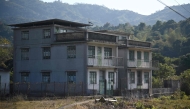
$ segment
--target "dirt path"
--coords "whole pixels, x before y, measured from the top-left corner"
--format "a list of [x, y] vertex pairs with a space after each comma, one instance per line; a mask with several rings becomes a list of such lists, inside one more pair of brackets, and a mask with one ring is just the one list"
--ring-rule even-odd
[[94, 101], [94, 99], [92, 100], [88, 100], [80, 102], [73, 103], [65, 106], [63, 106], [57, 109], [68, 109], [73, 106], [78, 105], [79, 105], [90, 102]]

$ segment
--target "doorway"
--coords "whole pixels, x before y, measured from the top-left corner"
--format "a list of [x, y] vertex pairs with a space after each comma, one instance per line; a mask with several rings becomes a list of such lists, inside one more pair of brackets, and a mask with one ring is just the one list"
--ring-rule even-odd
[[104, 95], [105, 83], [105, 71], [100, 71], [99, 74], [99, 93], [102, 95]]

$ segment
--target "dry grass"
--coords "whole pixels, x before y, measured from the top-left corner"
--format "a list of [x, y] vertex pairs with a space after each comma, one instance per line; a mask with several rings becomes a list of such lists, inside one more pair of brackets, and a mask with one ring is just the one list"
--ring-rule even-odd
[[[149, 100], [151, 99], [143, 100], [131, 101], [123, 100], [119, 99], [117, 103], [95, 103], [93, 102], [85, 104], [80, 105], [82, 108], [81, 109], [190, 109], [190, 100], [185, 100], [181, 99], [175, 100], [165, 100], [155, 99]], [[80, 109], [80, 108], [75, 107], [77, 108], [72, 108], [75, 109]]]
[[[80, 101], [78, 100], [83, 101], [87, 99], [88, 98], [81, 97], [77, 97], [61, 98], [52, 97], [36, 98], [28, 98], [22, 95], [19, 95], [11, 98], [7, 98], [3, 100], [0, 101], [0, 109], [56, 109], [62, 106], [63, 106], [74, 103]], [[78, 106], [77, 109], [79, 109]]]

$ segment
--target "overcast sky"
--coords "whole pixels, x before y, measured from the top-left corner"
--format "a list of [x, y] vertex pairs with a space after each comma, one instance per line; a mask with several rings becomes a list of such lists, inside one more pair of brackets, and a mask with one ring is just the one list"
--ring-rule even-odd
[[[59, 0], [62, 1], [64, 3], [74, 4], [76, 3], [80, 3], [95, 4], [102, 5], [111, 9], [124, 10], [130, 10], [136, 12], [140, 14], [147, 15], [149, 15], [157, 11], [164, 9], [165, 6], [156, 0]], [[163, 0], [161, 1], [170, 6], [181, 4], [186, 4], [190, 3], [190, 0]], [[47, 2], [52, 2], [56, 0], [54, 0], [41, 0]]]

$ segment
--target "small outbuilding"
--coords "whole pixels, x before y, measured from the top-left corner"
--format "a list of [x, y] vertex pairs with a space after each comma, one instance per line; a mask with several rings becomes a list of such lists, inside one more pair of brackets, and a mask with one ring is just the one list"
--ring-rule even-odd
[[10, 90], [10, 86], [9, 88], [10, 84], [10, 71], [4, 68], [0, 67], [0, 95], [5, 95], [9, 94]]

